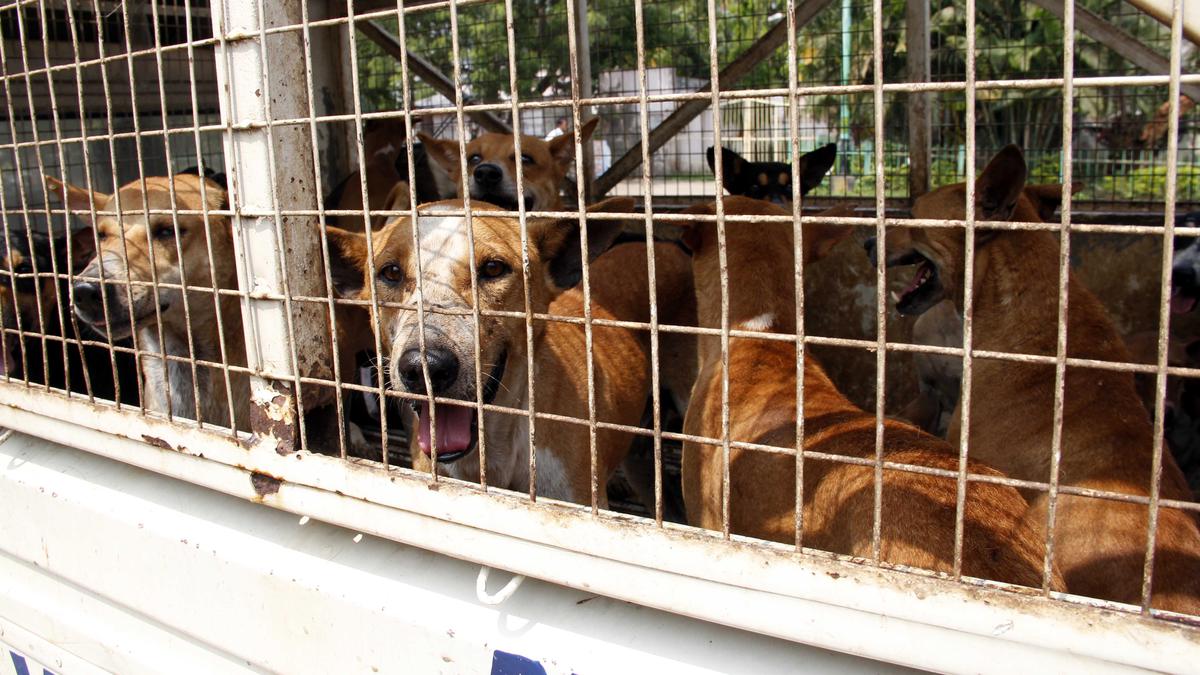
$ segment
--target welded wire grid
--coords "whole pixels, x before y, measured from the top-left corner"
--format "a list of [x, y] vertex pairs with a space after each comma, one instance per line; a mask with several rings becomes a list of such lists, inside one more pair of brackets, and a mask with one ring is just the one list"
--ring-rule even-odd
[[[192, 392], [192, 409], [147, 410], [148, 391], [114, 393], [145, 415], [200, 421], [203, 398], [224, 398], [232, 417], [199, 425], [263, 433], [263, 427], [234, 405], [237, 376], [273, 381], [301, 407], [314, 387], [333, 390], [334, 437], [311, 435], [307, 413], [287, 422], [298, 431], [293, 448], [373, 459], [388, 467], [410, 465], [395, 409], [413, 402], [428, 406], [436, 467], [437, 403], [472, 406], [479, 429], [480, 485], [489, 490], [487, 463], [486, 427], [507, 414], [527, 420], [528, 497], [538, 498], [538, 423], [571, 423], [588, 429], [592, 512], [602, 518], [597, 433], [620, 430], [652, 442], [654, 501], [643, 510], [663, 527], [670, 455], [685, 440], [720, 448], [724, 463], [723, 537], [730, 538], [729, 459], [733, 449], [783, 454], [796, 459], [795, 547], [801, 548], [804, 461], [818, 459], [874, 467], [873, 562], [880, 564], [883, 470], [901, 470], [957, 480], [954, 577], [961, 577], [963, 524], [969, 482], [1001, 484], [1051, 495], [1042, 592], [1057, 598], [1050, 582], [1056, 495], [1090, 496], [1151, 507], [1141, 611], [1150, 613], [1156, 517], [1161, 507], [1198, 511], [1196, 503], [1160, 497], [1167, 378], [1200, 376], [1200, 370], [1167, 363], [1171, 254], [1177, 204], [1200, 200], [1200, 185], [1191, 185], [1196, 118], [1179, 117], [1181, 83], [1200, 84], [1187, 68], [1179, 0], [1171, 30], [1123, 9], [1092, 7], [1170, 57], [1170, 76], [1141, 75], [1071, 28], [1073, 10], [1061, 21], [1024, 5], [1005, 26], [1005, 46], [976, 29], [988, 8], [949, 2], [934, 6], [933, 75], [929, 83], [905, 83], [895, 57], [904, 41], [895, 0], [830, 5], [802, 25], [797, 4], [649, 2], [556, 3], [440, 2], [356, 12], [351, 4], [314, 17], [305, 3], [291, 21], [268, 25], [265, 0], [258, 2], [259, 29], [252, 34], [212, 31], [206, 2], [154, 3], [148, 11], [123, 3], [63, 4], [43, 0], [0, 7], [6, 123], [0, 131], [8, 279], [35, 279], [35, 317], [4, 313], [4, 335], [51, 350], [106, 349], [113, 376], [150, 360], [178, 364], [164, 377], [183, 377]], [[636, 150], [641, 165], [612, 191], [653, 196], [634, 217], [645, 240], [702, 217], [657, 208], [660, 197], [717, 197], [722, 193], [701, 163], [708, 144], [797, 165], [799, 153], [835, 140], [843, 157], [817, 195], [874, 197], [871, 212], [855, 218], [802, 217], [798, 186], [791, 217], [739, 216], [715, 209], [722, 270], [721, 327], [664, 325], [652, 290], [648, 322], [606, 320], [595, 316], [563, 317], [532, 311], [529, 226], [537, 215], [572, 219], [586, 236], [588, 225], [629, 216], [518, 210], [525, 292], [521, 312], [481, 309], [477, 271], [470, 267], [470, 310], [383, 302], [369, 282], [361, 299], [335, 297], [331, 241], [322, 236], [319, 271], [290, 256], [282, 243], [295, 226], [326, 234], [332, 217], [349, 216], [352, 231], [370, 232], [373, 215], [418, 217], [414, 211], [339, 209], [319, 195], [311, 205], [283, 206], [278, 182], [295, 173], [319, 187], [342, 179], [328, 174], [333, 152], [320, 141], [341, 136], [365, 204], [370, 203], [368, 125], [387, 120], [403, 122], [403, 141], [419, 131], [465, 139], [478, 131], [473, 115], [490, 111], [515, 128], [540, 136], [561, 116], [577, 131], [593, 113], [602, 119], [596, 176], [607, 170], [602, 160]], [[932, 347], [889, 340], [885, 266], [876, 271], [874, 339], [833, 338], [805, 332], [803, 286], [808, 271], [796, 260], [797, 335], [742, 331], [730, 326], [724, 228], [766, 221], [791, 222], [799, 248], [803, 222], [850, 224], [883, 238], [889, 227], [965, 228], [968, 261], [980, 231], [1027, 229], [1060, 233], [1058, 350], [1055, 355], [1006, 354], [973, 349], [972, 293], [965, 294], [963, 347]], [[266, 165], [274, 180], [269, 208], [247, 206], [235, 187], [230, 208], [183, 208], [172, 185], [167, 207], [151, 208], [144, 192], [109, 208], [167, 224], [176, 258], [185, 258], [180, 218], [198, 216], [205, 222], [201, 253], [211, 272], [160, 281], [150, 238], [122, 243], [122, 256], [143, 248], [151, 260], [150, 279], [97, 278], [129, 299], [135, 288], [182, 293], [186, 324], [195, 298], [217, 307], [225, 297], [241, 302], [246, 337], [281, 340], [289, 353], [273, 364], [240, 362], [243, 328], [218, 322], [219, 349], [204, 358], [189, 330], [181, 352], [163, 354], [162, 302], [155, 300], [156, 345], [88, 333], [70, 311], [77, 270], [15, 265], [15, 239], [79, 229], [79, 221], [42, 191], [42, 174], [54, 175], [101, 192], [182, 169], [254, 171], [218, 149], [241, 133], [260, 130], [271, 142], [298, 126], [311, 149], [311, 166], [284, 166], [269, 152]], [[834, 346], [875, 352], [875, 452], [872, 458], [850, 458], [730, 439], [729, 341], [744, 336], [796, 344], [797, 398], [803, 400], [803, 365], [809, 346]], [[1163, 210], [1161, 227], [1079, 222], [1067, 191], [1059, 223], [982, 223], [969, 207], [965, 221], [915, 221], [891, 216], [886, 198], [907, 195], [904, 103], [915, 92], [931, 92], [935, 101], [933, 185], [964, 179], [1006, 141], [1024, 141], [1033, 181], [1109, 178], [1076, 199], [1152, 202]], [[1065, 323], [1071, 234], [1143, 234], [1162, 239], [1156, 363], [1110, 363], [1067, 356]], [[1148, 498], [1058, 483], [1066, 368], [1087, 367], [1155, 376], [1155, 479]], [[483, 382], [481, 319], [493, 317], [524, 319], [528, 407], [516, 408], [475, 401], [436, 397], [422, 358], [426, 394], [410, 394], [387, 382], [388, 359], [395, 356], [379, 314], [389, 307], [416, 310], [422, 325], [430, 314], [462, 314], [472, 321], [475, 381]], [[1054, 468], [1047, 483], [967, 472], [972, 364], [978, 358], [1053, 365], [1056, 370]], [[885, 370], [889, 356], [916, 352], [963, 359], [963, 423], [958, 472], [884, 460]], [[718, 337], [722, 364], [721, 438], [702, 438], [665, 426], [660, 386], [659, 338], [667, 333]], [[618, 424], [596, 417], [594, 328], [632, 328], [650, 334], [652, 421], [645, 426]], [[549, 321], [582, 325], [586, 339], [587, 415], [575, 419], [538, 410], [535, 334]], [[244, 72], [231, 58], [232, 46], [249, 40], [258, 47], [257, 82], [272, 92], [272, 65], [303, 57], [303, 110], [274, 115], [268, 95], [263, 120], [245, 125], [219, 116], [218, 68], [235, 89]], [[269, 221], [281, 274], [271, 285], [221, 286], [212, 244], [233, 217]], [[343, 309], [369, 312], [375, 344], [349, 373], [340, 363], [337, 331], [328, 331], [328, 373], [302, 371], [299, 321], [305, 307], [318, 307], [327, 325], [337, 325]], [[1098, 125], [1146, 114], [1148, 101], [1169, 106], [1162, 149], [1142, 148], [1131, 154]], [[748, 46], [782, 20], [787, 44], [732, 87], [698, 91]], [[57, 382], [43, 365], [23, 363], [14, 384], [58, 389], [93, 398], [94, 371], [69, 372]], [[711, 108], [653, 153], [649, 148], [653, 128], [676, 107], [700, 99]], [[342, 44], [345, 83], [318, 82], [313, 44], [322, 38]], [[449, 73], [454, 96], [449, 98], [411, 73], [407, 57], [414, 54]], [[394, 64], [357, 30], [366, 21], [394, 33], [407, 52]], [[254, 325], [251, 302], [278, 302], [287, 320], [272, 327]], [[591, 90], [582, 85], [577, 24], [590, 22]], [[1117, 180], [1149, 167], [1149, 187], [1131, 196]], [[274, 36], [297, 38], [302, 54], [272, 54], [266, 45]], [[1023, 139], [999, 137], [1000, 120], [1026, 115]], [[850, 55], [850, 75], [820, 71], [831, 52]], [[324, 277], [314, 293], [294, 292], [304, 271]], [[870, 18], [844, 34], [832, 31], [846, 13]], [[340, 421], [348, 418], [367, 428], [367, 442], [357, 442]], [[332, 84], [344, 86], [341, 105], [318, 105]], [[411, 177], [420, 170], [410, 142], [401, 157]], [[573, 175], [587, 174], [577, 134]], [[576, 180], [573, 201], [584, 203], [589, 186]], [[581, 290], [586, 299], [594, 279], [585, 265]], [[367, 260], [375, 260], [375, 239], [367, 236]], [[465, 151], [460, 145], [461, 182], [467, 180]], [[443, 211], [478, 218], [468, 199], [463, 211]], [[647, 273], [654, 288], [655, 260], [647, 255]], [[795, 426], [799, 445], [806, 434], [801, 416]], [[95, 201], [77, 213], [98, 217]], [[419, 267], [414, 281], [421, 296], [425, 281]], [[973, 265], [966, 265], [966, 289], [972, 288]], [[202, 391], [200, 372], [213, 372]]]

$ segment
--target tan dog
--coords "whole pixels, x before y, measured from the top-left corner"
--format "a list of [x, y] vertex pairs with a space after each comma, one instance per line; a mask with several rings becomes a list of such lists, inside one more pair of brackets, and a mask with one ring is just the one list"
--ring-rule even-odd
[[[197, 365], [194, 378], [189, 362], [161, 358], [158, 354], [188, 358], [190, 342], [197, 360], [222, 362], [221, 341], [229, 365], [245, 366], [246, 358], [238, 296], [220, 295], [219, 308], [211, 288], [214, 281], [217, 289], [237, 289], [232, 230], [227, 217], [211, 215], [206, 230], [204, 215], [178, 215], [178, 242], [171, 214], [146, 214], [142, 209], [171, 210], [170, 185], [174, 187], [177, 208], [183, 210], [222, 209], [227, 193], [212, 181], [190, 174], [145, 178], [144, 206], [141, 180], [128, 183], [119, 189], [121, 213], [117, 214], [117, 195], [91, 192], [46, 176], [47, 189], [79, 217], [90, 221], [90, 205], [94, 202], [97, 218], [93, 224], [100, 244], [96, 257], [80, 273], [72, 290], [75, 314], [91, 328], [116, 340], [133, 336], [139, 349], [150, 353], [140, 356], [140, 372], [147, 409], [194, 419], [198, 411], [202, 422], [231, 426], [230, 404], [221, 370]], [[240, 429], [248, 428], [249, 383], [246, 374], [229, 373], [235, 425]], [[186, 292], [191, 326], [185, 316], [183, 291], [178, 286], [185, 281], [188, 286], [205, 288]], [[156, 297], [151, 280], [176, 287], [159, 287]], [[218, 310], [225, 335], [218, 335]]]
[[[481, 314], [479, 342], [482, 383], [476, 381], [471, 267], [476, 269], [480, 310], [524, 312], [520, 230], [516, 219], [489, 216], [490, 205], [474, 202], [473, 233], [476, 259], [470, 261], [465, 217], [438, 213], [463, 207], [459, 201], [422, 206], [418, 233], [425, 312], [425, 363], [434, 395], [474, 405], [480, 385], [483, 403], [527, 410], [533, 393], [537, 412], [588, 419], [584, 326], [536, 319], [533, 328], [535, 392], [528, 389], [525, 319]], [[364, 236], [330, 229], [343, 271], [340, 293], [369, 299], [366, 283], [373, 283], [380, 303], [404, 303], [380, 308], [392, 389], [413, 394], [426, 393], [419, 346], [416, 271], [412, 219], [401, 216], [373, 235], [374, 262], [368, 263]], [[595, 407], [597, 421], [638, 426], [649, 392], [648, 342], [646, 332], [594, 325]], [[577, 220], [529, 222], [530, 302], [532, 312], [575, 317], [583, 315], [582, 291], [576, 287], [582, 274]], [[593, 318], [646, 321], [648, 301], [645, 246], [624, 245], [596, 258], [620, 232], [619, 220], [588, 220]], [[428, 403], [417, 400], [417, 423], [411, 446], [415, 469], [430, 470], [435, 444], [438, 473], [469, 481], [480, 480], [477, 413], [473, 408], [438, 401], [431, 416]], [[537, 494], [589, 504], [592, 486], [588, 426], [540, 419], [536, 423]], [[484, 417], [488, 485], [526, 492], [531, 484], [528, 456], [529, 420], [527, 415], [487, 412]], [[673, 245], [656, 246], [661, 307], [675, 306], [691, 285], [686, 255]], [[606, 505], [605, 484], [630, 447], [630, 434], [602, 429], [597, 431], [599, 504]], [[629, 210], [633, 201], [617, 199], [598, 204], [588, 211]], [[349, 282], [357, 271], [358, 285]]]
[[[574, 134], [567, 133], [548, 141], [525, 135], [521, 136], [521, 158], [516, 158], [514, 136], [510, 134], [484, 133], [466, 144], [468, 190], [472, 200], [480, 200], [510, 211], [517, 211], [516, 162], [521, 161], [525, 209], [532, 211], [560, 211], [563, 207], [560, 192], [568, 170], [572, 167], [575, 153]], [[439, 140], [420, 134], [419, 138], [432, 159], [442, 167], [456, 184], [458, 197], [464, 197], [459, 159], [460, 148], [458, 140]], [[593, 118], [579, 128], [581, 143], [588, 143], [599, 119]]]
[[[726, 223], [730, 328], [787, 334], [795, 331], [792, 223]], [[747, 338], [730, 339], [730, 440], [794, 449], [796, 441], [796, 352], [794, 343]], [[953, 569], [956, 480], [897, 470], [883, 471], [881, 557], [888, 562], [947, 572]], [[1037, 536], [1018, 526], [1028, 506], [1015, 489], [985, 483], [971, 483], [967, 491], [962, 569], [967, 575], [1040, 587], [1042, 562]], [[804, 463], [803, 543], [807, 546], [854, 556], [872, 556], [874, 468], [808, 457]], [[732, 449], [730, 455], [730, 528], [734, 533], [783, 542], [794, 542], [796, 483], [794, 450], [777, 453]], [[804, 361], [804, 451], [873, 460], [875, 449], [875, 417], [855, 407], [835, 387], [810, 353]], [[720, 447], [688, 441], [684, 446], [683, 482], [689, 522], [708, 529], [722, 529], [722, 453]], [[701, 337], [701, 368], [685, 423], [685, 433], [721, 439], [722, 372], [719, 337]], [[721, 326], [716, 224], [696, 222], [685, 237], [692, 248], [700, 325]], [[887, 461], [958, 471], [958, 458], [947, 444], [904, 423], [885, 419], [884, 457]], [[813, 224], [804, 231], [804, 263], [824, 257], [850, 228]], [[724, 201], [726, 214], [790, 214], [774, 204], [732, 196]], [[975, 474], [998, 475], [988, 467], [970, 461], [967, 470]], [[836, 210], [821, 215], [850, 215]], [[1056, 574], [1051, 586], [1063, 586]]]
[[[1059, 249], [1055, 235], [1046, 232], [981, 230], [976, 233], [973, 342], [974, 349], [1053, 356], [1056, 352], [1058, 299]], [[1067, 372], [1059, 484], [1147, 497], [1151, 491], [1152, 427], [1128, 373], [1071, 367]], [[1055, 382], [1054, 366], [975, 358], [974, 364], [969, 454], [1023, 480], [1049, 481]], [[1146, 506], [1101, 499], [1059, 494], [1054, 536], [1054, 557], [1073, 593], [1132, 603], [1140, 603], [1149, 514]], [[918, 314], [945, 298], [951, 298], [962, 312], [965, 234], [958, 228], [898, 228], [889, 231], [886, 252], [889, 266], [918, 265], [913, 282], [896, 304], [901, 313]], [[1159, 510], [1152, 599], [1154, 608], [1200, 613], [1200, 533], [1190, 515], [1174, 509]], [[1022, 192], [1027, 168], [1019, 149], [1010, 145], [993, 158], [976, 182], [977, 219], [1034, 222], [1039, 219], [1037, 205]], [[1069, 281], [1068, 356], [1116, 362], [1130, 361], [1125, 346], [1099, 301], [1072, 275]], [[934, 190], [916, 200], [912, 211], [915, 218], [964, 219], [966, 189], [962, 183]], [[1163, 453], [1162, 498], [1193, 499], [1169, 453]], [[1041, 491], [1033, 493], [1024, 527], [1044, 532], [1049, 498]], [[949, 429], [949, 438], [958, 438], [961, 402]]]

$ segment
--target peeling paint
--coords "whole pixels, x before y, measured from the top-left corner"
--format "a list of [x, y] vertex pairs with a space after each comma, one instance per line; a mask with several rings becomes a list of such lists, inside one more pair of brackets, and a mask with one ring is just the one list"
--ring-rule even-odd
[[282, 481], [279, 479], [260, 472], [255, 471], [251, 473], [250, 480], [255, 493], [260, 497], [264, 497], [270, 495], [275, 494], [279, 491]]
[[154, 436], [143, 434], [141, 439], [148, 444], [166, 450], [175, 450], [175, 448], [168, 442], [160, 438]]
[[290, 454], [297, 449], [295, 411], [290, 389], [286, 384], [268, 381], [265, 386], [255, 386], [252, 391], [252, 398], [249, 413], [250, 424], [255, 434], [254, 446], [258, 448], [269, 447], [279, 454]]

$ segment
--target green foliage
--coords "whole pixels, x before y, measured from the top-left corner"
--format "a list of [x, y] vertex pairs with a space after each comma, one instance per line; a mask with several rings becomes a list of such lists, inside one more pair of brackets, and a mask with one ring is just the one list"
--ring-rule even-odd
[[[1117, 198], [1133, 201], [1162, 202], [1165, 191], [1167, 170], [1165, 166], [1154, 166], [1135, 169], [1127, 174], [1104, 176], [1086, 186], [1078, 198], [1087, 199], [1107, 200]], [[1200, 166], [1192, 164], [1182, 164], [1178, 166], [1176, 192], [1178, 202], [1194, 202], [1200, 199]]]

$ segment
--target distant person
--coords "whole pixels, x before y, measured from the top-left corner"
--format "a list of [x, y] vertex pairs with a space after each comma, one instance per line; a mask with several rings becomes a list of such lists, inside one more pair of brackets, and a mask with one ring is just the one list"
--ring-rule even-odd
[[567, 118], [563, 117], [559, 117], [556, 121], [556, 125], [544, 138], [545, 141], [550, 141], [566, 133], [568, 126]]

